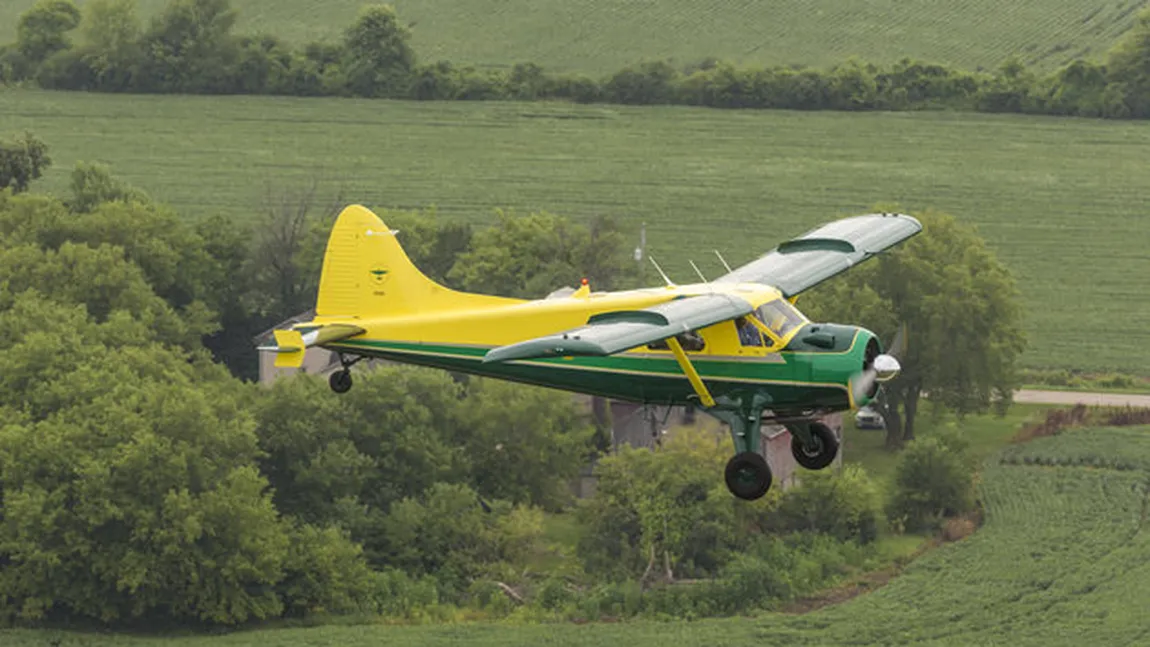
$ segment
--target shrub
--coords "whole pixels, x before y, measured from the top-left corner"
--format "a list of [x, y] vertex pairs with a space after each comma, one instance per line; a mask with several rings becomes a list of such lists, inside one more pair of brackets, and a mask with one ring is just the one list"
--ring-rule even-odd
[[905, 529], [913, 531], [936, 530], [944, 518], [964, 513], [972, 509], [974, 505], [973, 471], [964, 452], [958, 452], [938, 438], [929, 437], [917, 439], [909, 444], [900, 457], [895, 469], [895, 487], [887, 511], [891, 518], [905, 518]]
[[804, 474], [802, 484], [783, 493], [770, 523], [773, 530], [784, 532], [809, 531], [828, 535], [842, 541], [853, 540], [863, 544], [873, 541], [877, 536], [879, 502], [876, 487], [861, 467], [850, 464], [839, 474], [827, 471]]

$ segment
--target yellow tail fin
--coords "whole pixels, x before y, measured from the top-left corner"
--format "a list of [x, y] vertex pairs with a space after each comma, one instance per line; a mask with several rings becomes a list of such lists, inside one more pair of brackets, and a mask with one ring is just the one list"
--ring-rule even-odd
[[377, 215], [361, 205], [350, 205], [341, 212], [331, 232], [325, 254], [318, 294], [316, 312], [317, 317], [358, 319], [388, 315], [402, 315], [423, 312], [496, 306], [518, 303], [517, 300], [458, 292], [435, 283], [416, 268], [398, 242], [395, 231], [389, 229]]

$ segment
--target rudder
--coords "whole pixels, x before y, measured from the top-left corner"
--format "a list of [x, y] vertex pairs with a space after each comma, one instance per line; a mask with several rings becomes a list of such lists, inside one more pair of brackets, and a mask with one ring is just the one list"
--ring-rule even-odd
[[326, 247], [317, 299], [316, 317], [357, 319], [385, 315], [401, 315], [434, 310], [446, 310], [517, 303], [516, 300], [457, 292], [436, 283], [421, 272], [411, 261], [397, 240], [397, 231], [389, 229], [377, 215], [362, 205], [350, 205], [341, 212], [333, 227]]

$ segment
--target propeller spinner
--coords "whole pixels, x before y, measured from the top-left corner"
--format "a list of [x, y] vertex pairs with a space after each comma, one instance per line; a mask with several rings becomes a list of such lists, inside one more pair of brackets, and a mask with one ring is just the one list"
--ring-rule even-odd
[[887, 353], [877, 355], [865, 365], [863, 370], [853, 376], [850, 382], [850, 386], [855, 402], [859, 401], [866, 397], [873, 397], [875, 384], [885, 382], [897, 376], [902, 369], [897, 357], [903, 355], [905, 351], [905, 324], [899, 330]]

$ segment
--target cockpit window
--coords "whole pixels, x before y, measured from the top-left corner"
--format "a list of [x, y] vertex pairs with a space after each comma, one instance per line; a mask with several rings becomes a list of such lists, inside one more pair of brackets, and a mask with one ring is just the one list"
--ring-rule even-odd
[[804, 324], [804, 319], [786, 300], [777, 299], [760, 306], [756, 311], [758, 318], [780, 337], [784, 338], [796, 328]]

